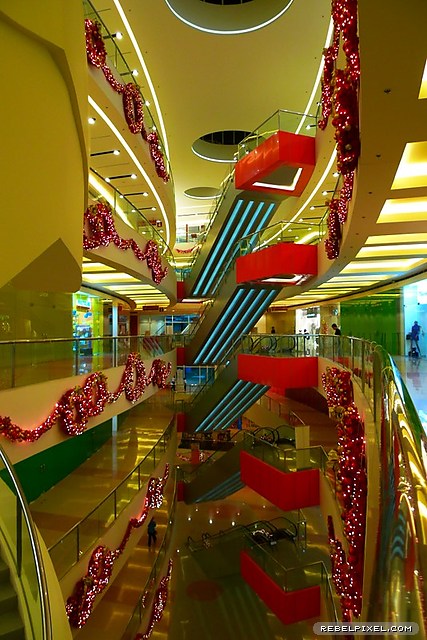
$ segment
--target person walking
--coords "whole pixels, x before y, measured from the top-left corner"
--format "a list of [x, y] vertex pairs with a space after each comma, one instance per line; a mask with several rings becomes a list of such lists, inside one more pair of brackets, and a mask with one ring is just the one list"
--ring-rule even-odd
[[148, 533], [148, 546], [150, 549], [152, 542], [154, 547], [155, 544], [157, 539], [157, 534], [156, 530], [157, 524], [153, 516], [150, 521], [148, 525], [147, 531]]
[[417, 352], [419, 357], [421, 354], [419, 344], [419, 340], [421, 329], [421, 327], [416, 320], [414, 323], [411, 329], [411, 352], [414, 353], [413, 350], [414, 348]]

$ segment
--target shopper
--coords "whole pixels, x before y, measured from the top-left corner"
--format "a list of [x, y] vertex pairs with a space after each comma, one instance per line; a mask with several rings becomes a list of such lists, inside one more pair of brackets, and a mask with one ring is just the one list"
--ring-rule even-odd
[[336, 323], [333, 323], [331, 326], [334, 331], [334, 335], [341, 336], [341, 331], [339, 327], [338, 327]]
[[155, 544], [157, 539], [157, 534], [156, 530], [157, 524], [153, 516], [150, 521], [148, 525], [147, 532], [148, 530], [148, 546], [150, 549], [152, 542], [154, 547]]
[[416, 320], [414, 323], [411, 329], [411, 352], [414, 348], [420, 357], [421, 354], [419, 344], [419, 340], [421, 329], [421, 327]]

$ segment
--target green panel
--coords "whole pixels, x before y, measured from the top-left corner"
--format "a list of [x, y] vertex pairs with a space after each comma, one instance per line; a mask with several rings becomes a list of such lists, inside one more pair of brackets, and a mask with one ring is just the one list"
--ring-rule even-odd
[[72, 437], [65, 441], [16, 464], [15, 468], [21, 483], [28, 502], [31, 502], [55, 485], [64, 478], [97, 451], [111, 438], [112, 426], [111, 419], [87, 431], [80, 436]]
[[351, 301], [340, 301], [340, 314], [341, 330], [343, 335], [357, 337], [380, 344], [392, 355], [400, 355], [400, 335], [402, 330], [401, 307], [401, 291], [390, 291]]

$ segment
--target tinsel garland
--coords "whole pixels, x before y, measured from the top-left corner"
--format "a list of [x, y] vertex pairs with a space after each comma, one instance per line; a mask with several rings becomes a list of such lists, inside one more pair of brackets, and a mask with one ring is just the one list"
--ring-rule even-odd
[[151, 509], [158, 509], [162, 505], [164, 489], [169, 476], [169, 464], [166, 464], [163, 477], [156, 478], [152, 477], [149, 481], [142, 511], [140, 516], [129, 521], [125, 533], [119, 546], [113, 551], [102, 545], [97, 546], [92, 553], [88, 565], [87, 574], [76, 583], [72, 595], [68, 597], [66, 604], [66, 610], [70, 625], [76, 628], [83, 628], [91, 614], [95, 599], [105, 588], [109, 582], [113, 571], [114, 563], [123, 552], [133, 530], [140, 528], [145, 522]]
[[122, 95], [125, 119], [130, 131], [134, 134], [140, 134], [144, 141], [148, 142], [149, 146], [150, 155], [154, 163], [157, 175], [162, 178], [164, 182], [168, 182], [170, 178], [166, 168], [157, 133], [154, 131], [148, 135], [144, 123], [143, 100], [138, 87], [133, 83], [124, 84], [117, 80], [111, 70], [106, 63], [107, 56], [104, 42], [101, 32], [101, 25], [97, 22], [87, 19], [85, 20], [86, 52], [89, 63], [96, 67], [101, 69], [105, 78], [115, 92]]
[[328, 406], [334, 410], [335, 415], [341, 417], [337, 423], [338, 443], [338, 471], [337, 478], [341, 487], [343, 531], [348, 543], [348, 558], [340, 541], [334, 537], [332, 521], [328, 522], [332, 569], [332, 575], [336, 590], [339, 595], [344, 621], [350, 621], [352, 614], [358, 618], [361, 613], [362, 603], [365, 538], [367, 482], [364, 425], [353, 399], [353, 391], [350, 372], [333, 367], [328, 369], [322, 376], [323, 385], [326, 392]]
[[108, 246], [112, 242], [118, 248], [125, 251], [131, 248], [137, 260], [146, 261], [147, 265], [151, 270], [153, 280], [157, 285], [168, 274], [168, 266], [162, 267], [157, 244], [153, 239], [147, 242], [144, 252], [139, 246], [135, 240], [131, 239], [126, 240], [120, 237], [116, 230], [110, 205], [102, 203], [97, 203], [88, 207], [84, 214], [83, 246], [85, 250], [90, 250]]
[[[322, 82], [322, 117], [317, 126], [324, 130], [332, 113], [332, 124], [336, 130], [334, 135], [337, 147], [337, 170], [344, 178], [344, 185], [341, 189], [338, 198], [326, 202], [328, 209], [328, 236], [325, 242], [325, 250], [328, 258], [332, 260], [339, 256], [341, 233], [340, 225], [344, 224], [347, 218], [349, 205], [353, 191], [354, 172], [357, 167], [360, 151], [359, 113], [358, 94], [360, 72], [359, 43], [357, 32], [357, 0], [332, 0], [331, 12], [334, 24], [333, 41], [332, 45], [324, 50], [324, 66]], [[344, 69], [335, 68], [340, 48], [340, 43], [345, 54], [346, 63]]]
[[145, 633], [139, 633], [136, 635], [134, 640], [147, 640], [151, 635], [155, 625], [158, 622], [162, 619], [163, 613], [167, 603], [169, 592], [168, 588], [173, 566], [171, 558], [168, 563], [168, 568], [165, 576], [160, 581], [159, 586], [156, 591], [151, 613], [149, 621]]
[[67, 435], [74, 436], [82, 434], [86, 429], [89, 419], [102, 413], [107, 404], [115, 403], [123, 393], [129, 402], [134, 403], [140, 398], [149, 384], [153, 384], [161, 388], [166, 388], [166, 380], [171, 370], [171, 364], [158, 359], [153, 360], [149, 374], [146, 375], [144, 363], [138, 353], [129, 353], [127, 360], [118, 388], [115, 392], [109, 393], [107, 387], [107, 377], [101, 372], [95, 372], [88, 376], [81, 387], [77, 386], [66, 391], [57, 402], [47, 418], [34, 429], [24, 429], [13, 423], [9, 416], [0, 416], [0, 435], [15, 443], [20, 442], [35, 442], [58, 422]]
[[197, 246], [198, 245], [194, 245], [193, 247], [186, 249], [179, 249], [175, 247], [175, 251], [180, 254], [188, 254], [194, 251]]

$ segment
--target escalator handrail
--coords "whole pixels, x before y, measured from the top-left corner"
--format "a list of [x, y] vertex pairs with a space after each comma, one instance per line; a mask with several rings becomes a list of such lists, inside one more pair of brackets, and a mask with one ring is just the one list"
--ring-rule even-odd
[[[5, 467], [9, 479], [14, 489], [17, 500], [16, 512], [18, 517], [18, 509], [24, 517], [30, 541], [30, 545], [37, 579], [37, 586], [40, 599], [40, 607], [42, 636], [41, 640], [53, 640], [52, 622], [47, 579], [45, 567], [36, 529], [31, 514], [28, 504], [19, 479], [7, 455], [0, 444], [0, 458]], [[17, 533], [17, 558], [22, 552], [22, 538]], [[31, 616], [30, 607], [28, 612], [31, 620]], [[18, 559], [18, 572], [20, 572], [19, 563]]]

